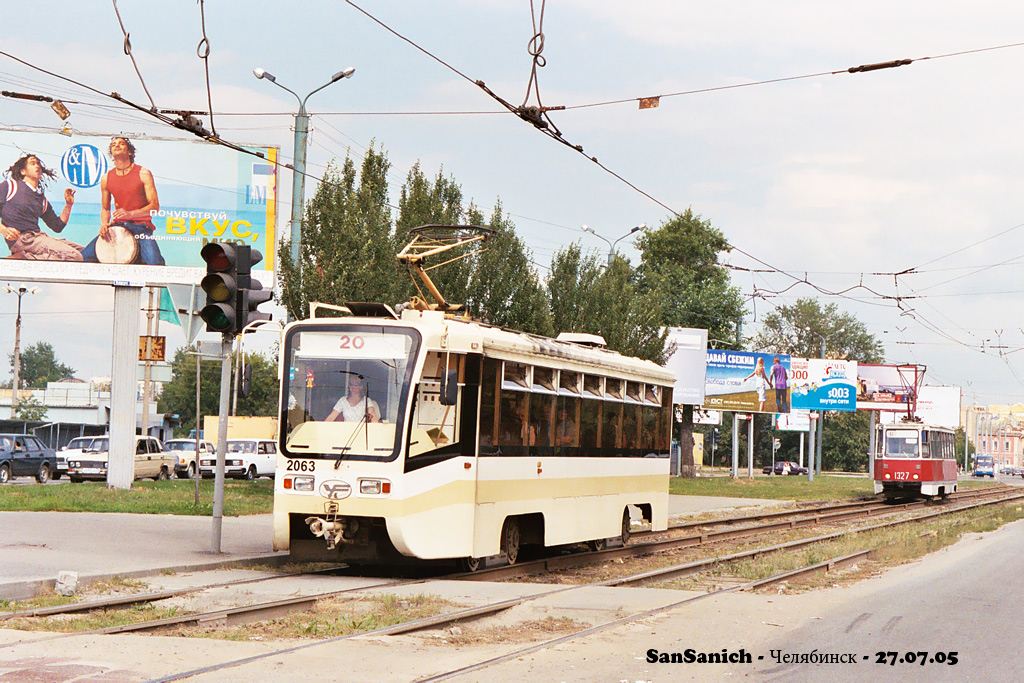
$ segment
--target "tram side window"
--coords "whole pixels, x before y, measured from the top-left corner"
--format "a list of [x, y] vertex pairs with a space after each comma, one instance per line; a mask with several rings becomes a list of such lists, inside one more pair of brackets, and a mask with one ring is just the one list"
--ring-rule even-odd
[[645, 455], [651, 453], [659, 451], [661, 447], [659, 436], [659, 407], [644, 406], [642, 409], [642, 422], [640, 434], [640, 447]]
[[490, 358], [484, 358], [482, 369], [482, 374], [480, 394], [481, 395], [479, 437], [481, 453], [493, 453], [497, 443], [495, 437], [497, 425], [497, 401], [498, 397], [497, 386], [501, 372], [501, 361]]
[[542, 393], [532, 393], [530, 397], [530, 426], [533, 431], [534, 439], [532, 445], [538, 448], [538, 454], [549, 454], [553, 443], [555, 396]]
[[536, 431], [528, 420], [530, 394], [523, 392], [502, 390], [500, 397], [499, 424], [499, 440], [498, 445], [502, 447], [503, 452], [512, 455], [526, 455], [528, 447], [536, 444]]
[[599, 446], [599, 436], [601, 416], [602, 401], [594, 399], [583, 399], [580, 414], [580, 446], [584, 455], [596, 455], [596, 450]]
[[606, 400], [603, 405], [601, 427], [601, 447], [603, 451], [602, 455], [620, 455], [621, 441], [622, 403]]
[[673, 389], [670, 387], [666, 387], [661, 390], [662, 403], [659, 415], [659, 422], [657, 436], [656, 447], [659, 453], [665, 453], [669, 452], [671, 423], [673, 412]]
[[639, 447], [639, 423], [640, 405], [625, 404], [622, 408], [622, 448], [628, 452]]
[[[554, 446], [559, 449], [574, 448], [580, 446], [581, 399], [573, 397], [560, 396], [557, 400], [556, 419], [554, 434]], [[566, 451], [562, 450], [558, 452], [564, 453]]]

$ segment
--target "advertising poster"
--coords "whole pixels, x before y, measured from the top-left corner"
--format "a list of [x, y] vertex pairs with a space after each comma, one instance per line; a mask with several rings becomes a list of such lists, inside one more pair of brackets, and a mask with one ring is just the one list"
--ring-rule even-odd
[[855, 361], [823, 359], [809, 359], [791, 358], [791, 369], [792, 407], [807, 410], [823, 410], [852, 411], [856, 410], [857, 379], [857, 365]]
[[917, 394], [924, 377], [924, 367], [916, 365], [880, 365], [859, 363], [857, 367], [857, 386], [856, 409], [861, 410], [871, 410], [901, 412], [906, 412], [913, 409]]
[[946, 386], [922, 386], [918, 395], [915, 414], [921, 421], [927, 424], [955, 429], [961, 426], [960, 421], [961, 388]]
[[276, 148], [252, 147], [262, 158], [203, 141], [93, 135], [0, 129], [0, 207], [5, 245], [0, 246], [0, 278], [101, 283], [146, 284], [194, 283], [206, 273], [200, 253], [203, 244], [213, 241], [250, 245], [265, 256], [253, 275], [266, 286], [273, 285], [276, 215]]
[[810, 415], [810, 411], [794, 408], [787, 414], [779, 414], [773, 417], [775, 421], [775, 428], [782, 431], [805, 432], [809, 431], [811, 423]]
[[790, 356], [782, 354], [772, 354], [724, 350], [708, 350], [707, 355], [707, 368], [704, 407], [708, 409], [744, 412], [779, 413], [789, 412], [790, 400], [788, 381], [790, 370]]
[[707, 410], [698, 408], [693, 411], [692, 423], [696, 425], [722, 425], [722, 412], [717, 410]]
[[671, 353], [665, 363], [665, 367], [674, 373], [676, 378], [673, 394], [673, 403], [700, 406], [704, 400], [706, 355], [707, 349], [707, 329], [668, 328], [667, 347]]

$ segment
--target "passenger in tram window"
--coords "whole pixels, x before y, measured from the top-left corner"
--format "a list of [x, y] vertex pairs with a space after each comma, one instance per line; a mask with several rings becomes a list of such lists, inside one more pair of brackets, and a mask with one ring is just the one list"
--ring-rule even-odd
[[346, 422], [380, 422], [380, 410], [377, 402], [367, 396], [366, 391], [365, 378], [359, 375], [354, 375], [349, 379], [348, 394], [337, 401], [333, 409], [324, 421], [331, 422], [341, 419]]
[[555, 446], [560, 447], [567, 447], [576, 445], [576, 426], [574, 421], [570, 418], [567, 406], [563, 403], [560, 407], [558, 413], [558, 421], [556, 426], [555, 439]]

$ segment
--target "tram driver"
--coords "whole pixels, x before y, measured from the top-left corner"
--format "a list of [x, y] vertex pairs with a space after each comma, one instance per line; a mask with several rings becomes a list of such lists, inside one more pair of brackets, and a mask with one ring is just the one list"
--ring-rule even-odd
[[366, 380], [362, 375], [354, 374], [349, 378], [347, 395], [337, 401], [324, 421], [331, 422], [338, 420], [349, 422], [381, 422], [379, 406], [375, 400], [366, 395]]

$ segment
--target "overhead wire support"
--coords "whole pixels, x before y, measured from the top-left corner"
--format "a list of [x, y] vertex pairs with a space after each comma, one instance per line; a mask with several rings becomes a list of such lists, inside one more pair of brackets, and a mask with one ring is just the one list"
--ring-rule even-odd
[[133, 55], [129, 32], [126, 29], [122, 20], [118, 9], [116, 0], [112, 0], [113, 7], [120, 27], [124, 36], [123, 47], [124, 53], [129, 57], [138, 76], [143, 89], [151, 103], [151, 110], [155, 111], [157, 108], [153, 99], [149, 92]]
[[197, 0], [200, 8], [202, 36], [197, 47], [197, 56], [203, 60], [205, 71], [211, 132], [216, 136], [216, 130], [214, 122], [214, 113], [212, 105], [212, 94], [210, 84], [209, 59], [210, 49], [210, 42], [206, 34], [205, 21], [204, 0]]

